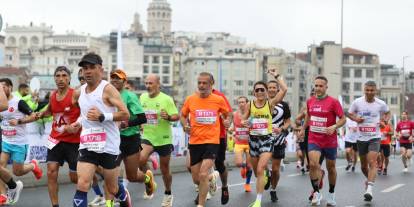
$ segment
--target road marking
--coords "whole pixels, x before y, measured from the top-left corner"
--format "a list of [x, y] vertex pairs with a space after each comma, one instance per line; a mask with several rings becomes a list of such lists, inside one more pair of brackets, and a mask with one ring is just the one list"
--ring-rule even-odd
[[[243, 183], [239, 183], [233, 184], [228, 185], [228, 187], [232, 187], [244, 185], [245, 183], [244, 181]], [[250, 182], [250, 184], [254, 184], [256, 182]], [[221, 186], [218, 186], [218, 188], [221, 188]]]
[[302, 173], [295, 173], [297, 174], [292, 174], [286, 176], [288, 177], [293, 177], [302, 175]]
[[395, 190], [405, 185], [406, 184], [397, 184], [395, 185], [385, 189], [382, 191], [380, 192], [384, 193], [387, 193]]

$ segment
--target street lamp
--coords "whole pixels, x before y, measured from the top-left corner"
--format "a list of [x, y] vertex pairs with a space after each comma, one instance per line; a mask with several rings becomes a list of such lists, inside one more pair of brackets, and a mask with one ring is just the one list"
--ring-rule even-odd
[[406, 91], [406, 82], [405, 78], [406, 80], [405, 73], [405, 59], [409, 58], [411, 56], [403, 56], [403, 63], [402, 67], [403, 79], [403, 94], [402, 94], [403, 96], [401, 100], [402, 104], [402, 108], [404, 112], [405, 111]]

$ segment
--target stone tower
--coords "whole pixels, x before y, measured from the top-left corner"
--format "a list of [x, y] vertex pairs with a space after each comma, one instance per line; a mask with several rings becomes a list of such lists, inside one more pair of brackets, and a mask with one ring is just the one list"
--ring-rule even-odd
[[169, 3], [165, 0], [153, 0], [149, 5], [148, 9], [147, 10], [147, 33], [150, 34], [169, 34], [171, 31], [171, 17], [172, 11]]

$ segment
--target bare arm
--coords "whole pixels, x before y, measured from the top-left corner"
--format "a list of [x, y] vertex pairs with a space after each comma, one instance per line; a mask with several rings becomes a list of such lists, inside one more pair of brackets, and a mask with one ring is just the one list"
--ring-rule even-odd
[[117, 108], [117, 112], [114, 112], [113, 115], [113, 121], [128, 121], [128, 120], [130, 116], [129, 112], [127, 108], [123, 102], [119, 92], [117, 91], [115, 87], [109, 84], [105, 87], [104, 92], [104, 99], [106, 99], [109, 103], [111, 105]]
[[0, 111], [4, 111], [7, 110], [8, 106], [8, 101], [3, 89], [1, 87], [0, 92]]
[[269, 73], [275, 77], [275, 79], [279, 86], [279, 91], [274, 98], [273, 98], [269, 100], [270, 102], [271, 108], [274, 108], [277, 104], [281, 102], [285, 96], [287, 92], [287, 86], [284, 81], [280, 76], [280, 74], [276, 73], [274, 69], [273, 71], [269, 71]]

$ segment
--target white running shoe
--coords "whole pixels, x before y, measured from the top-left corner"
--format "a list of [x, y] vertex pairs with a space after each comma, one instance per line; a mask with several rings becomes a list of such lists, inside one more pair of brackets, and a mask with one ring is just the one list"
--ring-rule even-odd
[[215, 170], [212, 174], [212, 179], [210, 181], [209, 185], [210, 189], [209, 187], [209, 191], [212, 197], [213, 196], [214, 196], [217, 190], [217, 181], [219, 177], [219, 172]]
[[335, 193], [328, 193], [327, 200], [327, 206], [336, 206]]
[[408, 168], [404, 168], [403, 171], [405, 173], [407, 173], [408, 172]]
[[322, 194], [319, 192], [320, 193], [316, 192], [315, 192], [314, 191], [313, 196], [311, 203], [312, 206], [319, 206], [321, 203], [322, 198]]
[[97, 195], [92, 201], [88, 203], [88, 206], [101, 206], [106, 204], [105, 198], [101, 196]]
[[23, 183], [19, 180], [20, 181], [16, 181], [16, 188], [12, 189], [9, 189], [7, 193], [8, 203], [8, 204], [12, 204], [12, 205], [18, 202], [21, 192], [23, 188]]
[[213, 196], [209, 193], [211, 192], [207, 192], [206, 200], [210, 200], [212, 197]]
[[365, 193], [364, 194], [364, 200], [367, 201], [371, 201], [373, 197], [372, 194], [372, 186], [368, 185]]
[[194, 184], [195, 190], [197, 192], [199, 192], [199, 186], [196, 184]]
[[161, 207], [162, 206], [163, 207], [172, 207], [173, 203], [173, 195], [166, 195], [165, 193], [162, 203]]
[[154, 194], [150, 195], [148, 195], [144, 190], [144, 192], [143, 196], [144, 200], [151, 200], [153, 198]]

